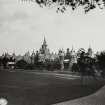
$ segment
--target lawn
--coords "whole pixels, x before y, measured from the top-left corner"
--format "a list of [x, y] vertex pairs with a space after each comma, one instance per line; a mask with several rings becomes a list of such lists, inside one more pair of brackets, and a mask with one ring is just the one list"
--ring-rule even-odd
[[81, 97], [86, 96], [95, 92], [102, 87], [105, 83], [104, 79], [103, 81], [102, 79], [97, 81], [91, 78], [86, 79], [83, 86], [82, 84], [81, 86], [81, 82], [79, 78], [77, 79], [66, 79], [54, 76], [55, 75], [48, 74], [28, 72], [24, 72], [18, 71], [14, 72], [4, 71], [0, 71], [0, 97], [3, 97], [7, 99], [8, 101], [8, 105], [49, 105], [57, 103]]

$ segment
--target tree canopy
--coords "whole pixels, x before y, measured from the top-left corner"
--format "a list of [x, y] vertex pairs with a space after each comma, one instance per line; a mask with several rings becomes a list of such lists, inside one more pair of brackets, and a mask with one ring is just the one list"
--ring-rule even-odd
[[[32, 0], [30, 1], [35, 2], [39, 5], [41, 6], [39, 7], [44, 7], [42, 6], [49, 7], [57, 7], [57, 8], [56, 12], [60, 12], [59, 11], [63, 13], [65, 12], [68, 6], [72, 8], [72, 10], [74, 10], [79, 7], [81, 6], [84, 10], [85, 13], [89, 12], [91, 10], [95, 9], [97, 7], [101, 8], [99, 9], [104, 9], [105, 5], [105, 0]], [[26, 0], [21, 0], [24, 1], [28, 1]]]

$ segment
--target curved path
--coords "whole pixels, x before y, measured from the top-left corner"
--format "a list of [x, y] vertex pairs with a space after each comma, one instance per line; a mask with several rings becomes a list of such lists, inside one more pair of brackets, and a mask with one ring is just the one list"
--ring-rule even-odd
[[53, 105], [105, 105], [105, 86], [100, 89], [100, 90], [93, 94], [85, 97], [73, 100], [69, 101], [56, 104]]

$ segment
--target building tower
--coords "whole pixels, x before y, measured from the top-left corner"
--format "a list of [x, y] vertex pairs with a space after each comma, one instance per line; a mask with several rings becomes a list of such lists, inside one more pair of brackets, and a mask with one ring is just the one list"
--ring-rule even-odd
[[48, 48], [47, 47], [47, 43], [45, 38], [44, 36], [44, 40], [41, 47], [39, 51], [39, 61], [45, 62], [46, 59], [49, 59], [50, 55], [50, 52]]
[[46, 55], [49, 53], [49, 49], [47, 47], [47, 43], [45, 38], [44, 36], [44, 40], [42, 45], [40, 49], [40, 53]]
[[89, 57], [92, 57], [93, 55], [93, 51], [91, 47], [89, 45], [88, 51], [89, 52], [87, 52]]

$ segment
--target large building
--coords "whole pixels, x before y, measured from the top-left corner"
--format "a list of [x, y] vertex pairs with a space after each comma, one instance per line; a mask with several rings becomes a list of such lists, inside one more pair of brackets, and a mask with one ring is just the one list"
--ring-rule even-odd
[[[7, 53], [2, 55], [2, 57], [5, 56], [8, 58], [13, 57], [11, 58], [15, 59], [15, 63], [16, 63], [21, 60], [23, 60], [27, 62], [29, 64], [37, 64], [37, 62], [41, 62], [45, 63], [46, 61], [49, 62], [51, 61], [52, 63], [52, 61], [57, 62], [61, 64], [61, 68], [62, 70], [66, 67], [70, 69], [71, 69], [72, 65], [77, 62], [77, 58], [75, 50], [74, 51], [73, 46], [71, 50], [69, 50], [69, 47], [66, 52], [62, 49], [59, 50], [58, 53], [50, 52], [50, 51], [47, 44], [45, 37], [44, 38], [43, 42], [39, 50], [35, 52], [34, 49], [30, 55], [30, 52], [29, 51], [27, 52], [23, 55], [18, 55], [16, 56], [14, 52], [12, 55], [10, 55]], [[92, 50], [90, 49], [88, 49], [88, 52], [91, 57]]]
[[39, 52], [40, 54], [47, 55], [50, 53], [49, 49], [47, 47], [47, 43], [45, 38], [44, 36], [44, 40]]
[[40, 49], [39, 50], [39, 60], [40, 62], [44, 62], [48, 59], [50, 59], [50, 52], [48, 48], [47, 47], [47, 43], [45, 38], [44, 36], [44, 40], [42, 44]]
[[45, 62], [46, 60], [49, 61], [54, 61], [57, 57], [58, 59], [58, 54], [52, 52], [52, 54], [50, 51], [47, 44], [45, 37], [44, 38], [44, 39], [40, 49], [39, 50], [39, 61], [41, 62]]

